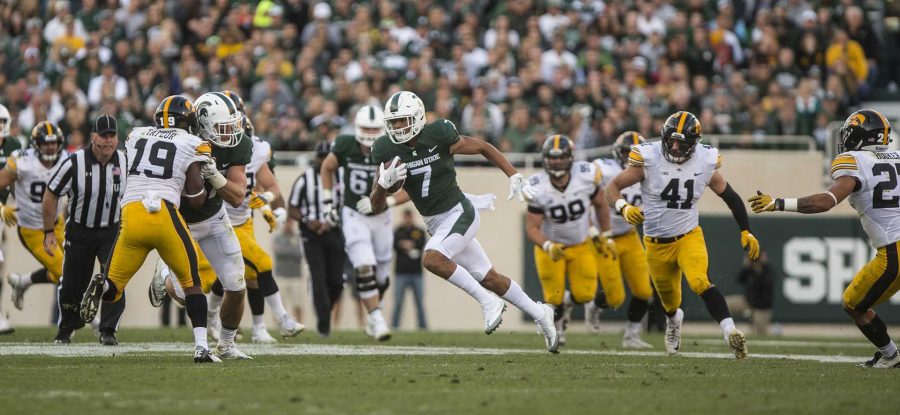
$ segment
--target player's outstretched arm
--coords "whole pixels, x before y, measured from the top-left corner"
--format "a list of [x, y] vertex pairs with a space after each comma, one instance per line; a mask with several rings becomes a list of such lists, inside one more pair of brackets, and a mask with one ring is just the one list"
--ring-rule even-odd
[[752, 209], [756, 213], [775, 211], [789, 211], [810, 214], [825, 212], [838, 205], [860, 186], [856, 178], [844, 176], [836, 179], [826, 192], [815, 194], [800, 198], [775, 198], [758, 190], [756, 195], [748, 199]]
[[224, 201], [235, 207], [240, 207], [246, 196], [247, 182], [245, 165], [234, 165], [227, 168], [226, 175], [227, 181], [225, 185], [217, 189], [217, 193], [221, 196]]
[[458, 140], [450, 147], [451, 154], [474, 155], [480, 155], [500, 169], [508, 177], [512, 176], [518, 173], [518, 172], [501, 152], [495, 147], [487, 141], [468, 136], [460, 135]]
[[749, 219], [746, 208], [740, 196], [730, 185], [717, 170], [712, 176], [709, 183], [709, 188], [715, 192], [719, 197], [723, 199], [731, 211], [741, 231], [741, 246], [748, 251], [748, 257], [752, 260], [758, 259], [759, 255], [759, 242], [750, 231], [749, 226]]
[[282, 193], [273, 173], [267, 164], [263, 164], [256, 175], [257, 188], [265, 192], [271, 193], [273, 197], [271, 198], [270, 205], [274, 208], [284, 208], [285, 202]]

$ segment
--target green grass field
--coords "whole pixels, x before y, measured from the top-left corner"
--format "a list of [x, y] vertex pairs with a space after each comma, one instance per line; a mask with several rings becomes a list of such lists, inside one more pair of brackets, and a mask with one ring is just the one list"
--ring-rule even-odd
[[120, 332], [121, 347], [96, 346], [89, 331], [81, 330], [69, 347], [45, 343], [54, 333], [49, 329], [20, 329], [12, 335], [0, 336], [0, 412], [6, 414], [71, 413], [114, 414], [171, 413], [399, 414], [416, 413], [442, 414], [699, 413], [888, 413], [900, 407], [900, 397], [893, 392], [900, 371], [857, 368], [854, 363], [868, 359], [873, 351], [862, 339], [750, 338], [751, 359], [735, 361], [719, 337], [684, 336], [681, 356], [665, 357], [660, 334], [644, 336], [656, 347], [651, 352], [631, 353], [620, 350], [620, 334], [569, 334], [568, 344], [558, 356], [547, 353], [538, 334], [499, 332], [495, 334], [400, 332], [388, 343], [375, 344], [358, 332], [338, 332], [328, 339], [305, 333], [274, 346], [242, 345], [256, 359], [212, 365], [193, 365], [190, 332], [186, 329], [125, 329]]

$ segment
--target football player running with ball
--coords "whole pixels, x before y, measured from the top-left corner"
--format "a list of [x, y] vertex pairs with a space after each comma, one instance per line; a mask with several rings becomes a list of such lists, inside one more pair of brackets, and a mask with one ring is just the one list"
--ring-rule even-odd
[[897, 177], [900, 172], [900, 152], [887, 150], [890, 141], [891, 125], [879, 111], [865, 108], [850, 115], [840, 130], [840, 146], [842, 153], [836, 156], [832, 163], [831, 174], [834, 181], [826, 192], [799, 198], [775, 198], [760, 192], [749, 199], [753, 212], [787, 211], [811, 214], [828, 211], [848, 198], [851, 205], [858, 213], [863, 227], [877, 253], [873, 259], [859, 270], [843, 293], [843, 308], [864, 335], [877, 349], [874, 357], [862, 366], [880, 368], [900, 368], [900, 353], [889, 335], [885, 323], [872, 308], [890, 299], [900, 288], [900, 257], [897, 252], [900, 247], [900, 189], [897, 185]]
[[[532, 198], [536, 194], [524, 178], [495, 147], [482, 140], [460, 135], [450, 121], [442, 119], [426, 125], [424, 105], [419, 97], [407, 90], [392, 95], [385, 105], [385, 123], [387, 135], [377, 139], [372, 149], [373, 160], [380, 164], [370, 198], [373, 212], [381, 214], [387, 207], [387, 196], [403, 187], [424, 219], [428, 230], [432, 237], [425, 246], [423, 260], [425, 268], [466, 292], [481, 304], [485, 321], [485, 332], [490, 334], [500, 325], [506, 305], [495, 293], [522, 310], [537, 323], [544, 337], [547, 350], [556, 354], [558, 347], [558, 334], [554, 324], [554, 309], [550, 305], [538, 303], [530, 299], [518, 284], [496, 271], [475, 236], [479, 227], [480, 219], [474, 203], [462, 192], [457, 184], [453, 158], [454, 154], [480, 154], [504, 172], [510, 179], [508, 200], [515, 196], [521, 201]], [[483, 205], [481, 201], [473, 198], [478, 205]]]
[[[736, 329], [722, 294], [710, 281], [708, 274], [708, 254], [699, 219], [696, 203], [708, 187], [723, 199], [730, 209], [741, 231], [741, 244], [746, 250], [751, 261], [759, 257], [759, 243], [750, 232], [747, 211], [740, 196], [732, 189], [720, 172], [721, 157], [717, 149], [706, 145], [700, 145], [701, 131], [699, 120], [690, 112], [680, 111], [669, 116], [661, 130], [662, 140], [633, 147], [629, 155], [629, 166], [613, 179], [606, 189], [608, 201], [631, 225], [643, 224], [647, 258], [651, 279], [659, 295], [667, 317], [665, 344], [667, 354], [676, 355], [681, 345], [681, 328], [684, 314], [680, 307], [682, 299], [681, 288], [682, 273], [686, 278], [690, 289], [702, 298], [710, 315], [720, 324], [725, 340], [734, 351], [736, 358], [741, 359], [747, 356], [747, 344], [743, 333]], [[644, 211], [623, 198], [620, 191], [640, 182]]]
[[[611, 230], [609, 238], [615, 248], [613, 255], [598, 251], [598, 264], [602, 289], [597, 294], [595, 301], [586, 304], [586, 319], [593, 329], [599, 324], [599, 314], [602, 308], [616, 309], [623, 305], [625, 298], [624, 278], [632, 295], [627, 312], [627, 321], [623, 335], [622, 348], [651, 348], [652, 346], [641, 339], [640, 334], [641, 321], [648, 309], [649, 301], [653, 295], [645, 251], [634, 225], [628, 223], [620, 213], [611, 209], [610, 224]], [[644, 137], [633, 131], [627, 131], [619, 136], [615, 142], [613, 151], [615, 159], [598, 159], [593, 162], [602, 173], [602, 186], [606, 186], [621, 172], [627, 167], [627, 160], [633, 146], [645, 143]], [[635, 184], [620, 191], [623, 199], [635, 206], [642, 206], [640, 185]]]
[[[596, 214], [602, 230], [609, 231], [609, 208], [601, 185], [601, 173], [594, 164], [583, 161], [575, 162], [573, 158], [574, 143], [567, 136], [556, 134], [548, 137], [542, 147], [544, 171], [533, 175], [528, 180], [528, 184], [537, 190], [537, 195], [529, 202], [526, 220], [526, 234], [535, 245], [534, 250], [535, 263], [546, 303], [555, 307], [555, 321], [561, 345], [565, 344], [563, 313], [563, 303], [567, 275], [573, 303], [580, 304], [592, 302], [596, 294], [598, 284], [595, 245], [590, 232], [590, 216], [592, 212]], [[597, 247], [605, 251], [612, 249], [605, 240], [608, 233], [597, 235]]]

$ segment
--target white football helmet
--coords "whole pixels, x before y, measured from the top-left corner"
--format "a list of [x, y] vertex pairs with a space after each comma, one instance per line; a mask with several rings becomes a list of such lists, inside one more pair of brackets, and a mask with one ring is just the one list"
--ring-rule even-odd
[[231, 99], [221, 92], [210, 92], [202, 95], [194, 102], [200, 129], [201, 137], [220, 147], [234, 147], [239, 143], [243, 129], [243, 115]]
[[12, 121], [10, 112], [8, 110], [4, 105], [0, 104], [0, 137], [8, 137], [10, 129], [10, 125]]
[[[385, 124], [383, 111], [378, 107], [371, 105], [365, 105], [358, 109], [355, 116], [355, 137], [358, 142], [364, 146], [371, 147], [377, 138], [385, 134]], [[364, 128], [371, 131], [377, 129], [376, 133], [368, 133], [363, 130]]]
[[[384, 116], [384, 122], [389, 138], [395, 143], [399, 144], [407, 142], [419, 134], [426, 124], [424, 104], [416, 94], [408, 91], [401, 91], [392, 95], [385, 105]], [[404, 119], [406, 123], [398, 123], [398, 127], [393, 127], [394, 123]]]

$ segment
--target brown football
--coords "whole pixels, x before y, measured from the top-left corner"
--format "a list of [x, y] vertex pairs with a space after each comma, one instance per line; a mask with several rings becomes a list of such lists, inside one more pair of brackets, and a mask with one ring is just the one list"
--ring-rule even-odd
[[387, 190], [388, 194], [393, 194], [400, 190], [404, 184], [405, 180], [400, 180], [389, 188]]

